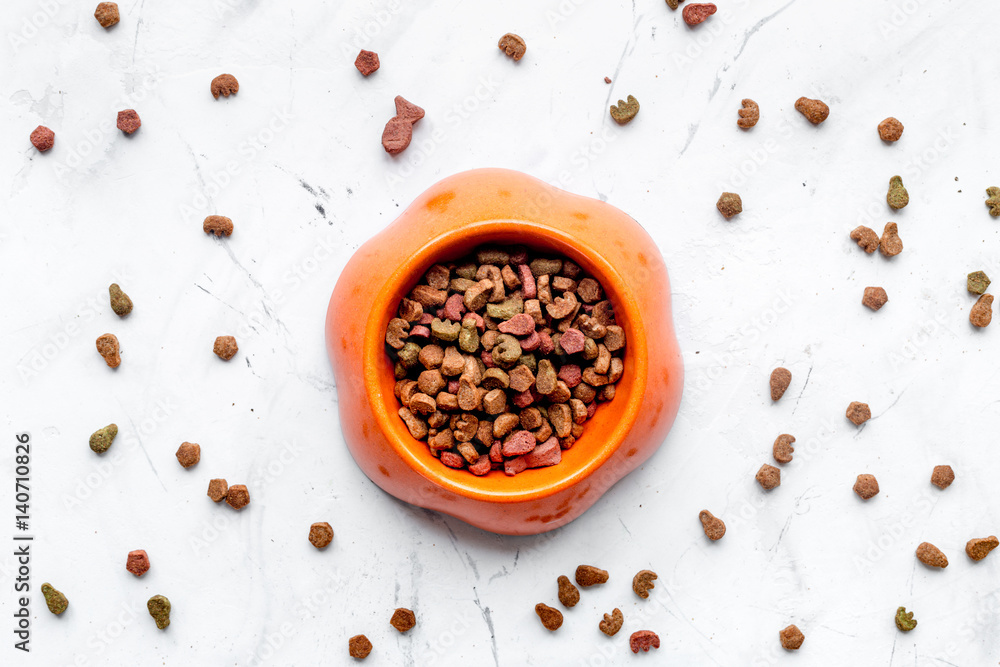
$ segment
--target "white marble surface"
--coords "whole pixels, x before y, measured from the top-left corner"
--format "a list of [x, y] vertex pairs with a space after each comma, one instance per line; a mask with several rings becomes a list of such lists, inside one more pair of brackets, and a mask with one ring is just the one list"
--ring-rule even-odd
[[[984, 188], [999, 184], [995, 8], [991, 2], [734, 0], [694, 31], [660, 0], [459, 2], [210, 0], [166, 3], [124, 0], [121, 24], [106, 32], [92, 18], [92, 3], [28, 0], [5, 6], [0, 125], [2, 360], [4, 541], [11, 538], [14, 433], [33, 433], [33, 582], [51, 581], [72, 600], [64, 617], [52, 617], [33, 593], [33, 653], [15, 653], [7, 630], [0, 663], [40, 665], [346, 665], [346, 637], [365, 632], [377, 646], [366, 665], [608, 665], [639, 661], [683, 665], [988, 665], [1000, 660], [1000, 555], [974, 565], [962, 552], [966, 539], [998, 532], [998, 331], [971, 329], [965, 273], [981, 268], [1000, 280], [999, 224], [985, 212]], [[669, 266], [688, 383], [676, 426], [660, 451], [573, 524], [543, 537], [505, 539], [396, 502], [363, 477], [343, 446], [322, 328], [329, 292], [349, 255], [430, 184], [452, 173], [485, 165], [515, 168], [627, 210], [656, 238]], [[555, 578], [583, 561], [608, 568], [612, 582], [585, 595], [554, 636], [539, 627], [532, 606], [555, 601]], [[378, 140], [398, 93], [427, 109], [408, 151], [387, 157]], [[752, 479], [780, 432], [794, 433], [800, 445], [779, 489], [765, 495]], [[880, 228], [896, 220], [907, 249], [893, 261], [863, 254], [847, 237], [858, 223]], [[248, 483], [253, 503], [239, 515], [204, 497], [208, 478]], [[825, 98], [833, 110], [827, 123], [813, 128], [791, 106], [800, 95]], [[107, 330], [122, 340], [123, 365], [112, 373], [95, 353], [94, 338]], [[12, 548], [2, 548], [0, 610], [9, 625], [14, 601]], [[627, 634], [642, 627], [658, 631], [663, 643], [657, 657], [628, 653]], [[99, 459], [86, 446], [90, 432], [113, 420], [122, 431], [109, 455]], [[637, 120], [621, 129], [607, 115], [608, 104], [630, 93], [643, 104]], [[912, 203], [892, 216], [883, 202], [887, 180], [897, 172], [906, 180]], [[143, 605], [156, 592], [173, 600], [173, 625], [158, 632]], [[233, 217], [237, 232], [224, 242], [205, 237], [199, 226], [209, 212]], [[730, 530], [719, 544], [706, 541], [696, 517], [704, 506], [725, 519]], [[772, 406], [765, 378], [780, 363], [795, 373], [787, 397]], [[111, 313], [105, 289], [117, 279], [137, 304], [125, 321]], [[736, 111], [743, 96], [761, 103], [762, 122], [748, 134], [736, 129]], [[308, 525], [320, 519], [334, 524], [336, 543], [321, 554], [306, 541]], [[912, 553], [926, 539], [952, 559], [946, 571], [928, 571]], [[728, 223], [713, 208], [721, 190], [741, 192], [746, 212]], [[529, 53], [516, 65], [494, 47], [506, 30], [525, 37]], [[883, 493], [865, 505], [850, 490], [858, 472], [877, 474]], [[213, 101], [207, 84], [222, 71], [239, 77], [239, 96]], [[211, 355], [212, 340], [223, 332], [238, 336], [241, 351], [228, 365]], [[649, 601], [634, 597], [628, 581], [642, 567], [661, 575]], [[418, 628], [401, 637], [386, 622], [396, 605], [417, 610]], [[776, 632], [794, 621], [808, 637], [797, 655], [782, 652]], [[352, 66], [360, 45], [380, 53], [382, 69], [366, 80]], [[907, 125], [900, 143], [882, 145], [874, 126], [891, 114]], [[113, 128], [118, 109], [136, 107], [144, 127], [129, 139]], [[928, 484], [931, 468], [941, 462], [954, 465], [959, 479], [943, 493]], [[56, 130], [55, 149], [37, 155], [27, 137], [39, 122]], [[626, 614], [625, 630], [610, 641], [595, 626], [616, 605]], [[180, 469], [173, 453], [183, 439], [203, 445], [201, 464]], [[140, 580], [124, 571], [125, 554], [147, 549], [153, 569]], [[877, 314], [859, 304], [865, 285], [883, 285], [891, 301]], [[851, 400], [869, 401], [875, 417], [861, 430], [844, 420]], [[906, 636], [891, 620], [898, 604], [913, 608], [921, 625]]]

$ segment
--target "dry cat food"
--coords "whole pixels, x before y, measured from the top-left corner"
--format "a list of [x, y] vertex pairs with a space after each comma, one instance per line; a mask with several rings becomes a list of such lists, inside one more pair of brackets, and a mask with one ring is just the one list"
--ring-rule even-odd
[[914, 629], [918, 623], [913, 617], [913, 612], [907, 612], [905, 607], [900, 606], [896, 611], [895, 620], [896, 627], [902, 632], [908, 632]]
[[879, 493], [879, 486], [875, 477], [870, 474], [859, 474], [853, 489], [858, 496], [864, 500], [870, 499]]
[[355, 66], [362, 75], [366, 77], [378, 70], [380, 66], [379, 58], [377, 53], [362, 49], [359, 53], [355, 61]]
[[686, 24], [690, 26], [695, 26], [705, 21], [712, 15], [716, 13], [717, 9], [716, 5], [711, 3], [693, 3], [685, 6], [682, 12], [682, 17]]
[[792, 624], [779, 632], [779, 637], [782, 647], [787, 650], [796, 650], [800, 648], [804, 641], [804, 635], [796, 625]]
[[702, 525], [705, 534], [711, 541], [718, 541], [725, 535], [726, 531], [725, 523], [720, 519], [716, 517], [708, 510], [702, 510], [699, 514], [699, 519]]
[[548, 630], [553, 631], [557, 630], [563, 624], [563, 615], [559, 610], [548, 606], [543, 603], [538, 603], [535, 607], [535, 611], [544, 627]]
[[829, 106], [823, 102], [819, 100], [810, 99], [805, 97], [800, 97], [795, 103], [795, 109], [801, 113], [812, 124], [817, 125], [825, 121], [829, 115], [830, 111]]
[[683, 2], [683, 0], [666, 0], [666, 4], [673, 10], [677, 10], [680, 2]]
[[755, 478], [762, 488], [769, 491], [780, 485], [780, 469], [765, 463], [757, 472]]
[[413, 125], [424, 117], [425, 113], [423, 109], [409, 102], [399, 95], [394, 98], [396, 115], [388, 121], [384, 129], [381, 140], [384, 150], [391, 155], [398, 154], [408, 147], [412, 139]]
[[246, 486], [241, 484], [237, 484], [229, 487], [226, 496], [226, 501], [233, 509], [240, 510], [250, 503], [250, 498], [248, 490]]
[[585, 588], [606, 583], [609, 578], [609, 573], [605, 570], [589, 565], [581, 565], [576, 569], [575, 576], [576, 582], [581, 586]]
[[793, 444], [796, 440], [795, 437], [789, 434], [781, 434], [774, 441], [772, 449], [773, 458], [778, 462], [784, 464], [791, 462], [793, 458], [794, 449]]
[[199, 444], [184, 441], [179, 447], [175, 454], [180, 465], [185, 468], [189, 468], [200, 462], [200, 457], [201, 449]]
[[468, 470], [479, 477], [497, 469], [513, 476], [527, 469], [559, 464], [562, 450], [572, 447], [597, 409], [597, 402], [613, 400], [616, 384], [624, 372], [625, 331], [615, 323], [614, 311], [600, 284], [569, 259], [534, 256], [525, 249], [484, 247], [455, 262], [433, 265], [398, 307], [398, 316], [389, 321], [385, 338], [388, 353], [395, 361], [396, 384], [394, 392], [402, 405], [398, 413], [413, 437], [426, 442], [432, 454], [448, 467]]
[[219, 215], [211, 215], [206, 217], [203, 223], [203, 231], [207, 234], [213, 234], [217, 237], [226, 236], [231, 236], [234, 229], [233, 221], [227, 217]]
[[228, 98], [230, 95], [235, 94], [239, 91], [239, 84], [236, 78], [230, 74], [224, 73], [214, 78], [210, 85], [210, 91], [214, 98], [218, 99], [220, 95]]
[[976, 538], [968, 541], [966, 547], [966, 552], [969, 558], [975, 561], [980, 561], [987, 557], [991, 551], [1000, 546], [1000, 540], [995, 536], [991, 536], [986, 538]]
[[879, 247], [880, 241], [878, 234], [873, 230], [865, 226], [859, 226], [850, 232], [850, 238], [858, 243], [856, 244], [863, 249], [866, 253], [871, 254], [875, 252]]
[[620, 609], [614, 608], [611, 614], [604, 613], [603, 620], [599, 622], [599, 628], [601, 632], [610, 637], [616, 635], [623, 625], [624, 621], [623, 615]]
[[743, 129], [749, 129], [755, 126], [759, 120], [759, 106], [753, 99], [742, 99], [742, 108], [738, 110], [738, 116], [737, 125]]
[[617, 104], [610, 107], [610, 115], [617, 124], [624, 125], [632, 121], [639, 111], [640, 106], [636, 98], [632, 95], [628, 95], [626, 100], [619, 100]]
[[512, 33], [507, 33], [501, 37], [498, 43], [498, 48], [515, 61], [519, 61], [526, 53], [526, 43], [524, 39], [517, 35]]
[[890, 178], [889, 187], [887, 193], [886, 200], [889, 206], [894, 210], [902, 209], [907, 205], [909, 200], [907, 191], [903, 184], [901, 177], [897, 175]]
[[403, 633], [407, 632], [416, 626], [416, 617], [412, 610], [405, 608], [397, 608], [394, 612], [390, 620], [390, 625], [395, 628], [398, 632]]
[[900, 139], [904, 129], [903, 125], [900, 121], [893, 117], [888, 117], [879, 123], [878, 128], [878, 132], [881, 139], [886, 142], [894, 142]]
[[39, 152], [45, 152], [53, 147], [55, 135], [51, 128], [40, 125], [32, 131], [29, 138], [32, 144]]
[[649, 590], [655, 588], [654, 582], [658, 577], [656, 573], [650, 570], [642, 570], [634, 576], [632, 584], [633, 591], [642, 599], [648, 599], [649, 595]]
[[717, 210], [728, 220], [743, 211], [741, 196], [735, 193], [723, 192], [717, 202]]
[[95, 452], [100, 454], [106, 452], [111, 446], [118, 433], [118, 428], [116, 424], [112, 423], [105, 427], [96, 431], [90, 436], [89, 443], [90, 448]]
[[770, 384], [770, 392], [772, 401], [777, 401], [782, 397], [790, 384], [792, 376], [791, 372], [787, 368], [779, 367], [772, 371], [769, 382]]
[[955, 478], [955, 474], [951, 466], [947, 465], [939, 465], [934, 467], [931, 478], [931, 483], [942, 490], [948, 488], [953, 482]]
[[118, 112], [117, 121], [117, 128], [126, 134], [131, 135], [141, 127], [141, 121], [137, 113], [134, 109], [128, 109]]
[[353, 636], [349, 640], [349, 653], [350, 657], [361, 660], [364, 659], [371, 653], [373, 646], [369, 639], [363, 634]]
[[948, 560], [944, 553], [940, 551], [937, 547], [927, 542], [923, 542], [917, 548], [915, 553], [918, 560], [929, 567], [942, 568], [948, 567]]
[[227, 361], [231, 360], [238, 351], [238, 346], [235, 337], [228, 335], [216, 337], [213, 347], [213, 352], [220, 358]]
[[310, 527], [308, 538], [310, 543], [317, 549], [322, 549], [328, 546], [332, 541], [334, 537], [334, 532], [331, 525], [327, 522], [315, 522]]
[[68, 608], [68, 600], [64, 594], [48, 583], [43, 583], [41, 587], [41, 591], [44, 597], [47, 606], [50, 612], [56, 615], [62, 614]]
[[111, 309], [120, 317], [124, 317], [132, 311], [133, 307], [133, 302], [129, 297], [120, 287], [117, 283], [112, 283], [109, 287], [109, 294]]
[[564, 575], [560, 575], [557, 580], [558, 590], [558, 598], [561, 604], [569, 609], [573, 607], [580, 601], [580, 593], [578, 588]]
[[991, 282], [987, 275], [982, 271], [975, 271], [967, 275], [967, 289], [970, 293], [980, 295], [984, 294], [988, 288]]
[[875, 286], [869, 286], [864, 289], [862, 304], [874, 311], [880, 310], [888, 300], [887, 294], [884, 288]]
[[898, 227], [896, 223], [891, 222], [886, 224], [880, 242], [879, 249], [882, 255], [886, 257], [892, 257], [901, 253], [903, 249], [903, 244], [901, 239], [898, 234]]
[[857, 426], [859, 426], [867, 421], [871, 418], [871, 412], [868, 404], [855, 401], [856, 402], [851, 402], [846, 411], [846, 415], [847, 419]]
[[127, 554], [126, 570], [137, 577], [144, 575], [150, 568], [150, 561], [147, 553], [143, 550], [133, 550]]
[[659, 649], [660, 645], [660, 640], [658, 636], [655, 632], [648, 630], [641, 630], [633, 633], [630, 637], [629, 642], [630, 649], [633, 653], [637, 653], [641, 650], [646, 653], [652, 648]]
[[171, 603], [164, 595], [156, 595], [147, 600], [147, 610], [154, 620], [158, 629], [166, 629], [170, 624]]
[[992, 294], [982, 294], [973, 306], [970, 312], [970, 323], [979, 328], [987, 327], [991, 323], [992, 317], [992, 305], [994, 298]]
[[986, 191], [987, 195], [986, 206], [990, 208], [989, 214], [994, 217], [1000, 217], [1000, 187], [989, 187]]
[[225, 479], [218, 478], [210, 480], [207, 494], [213, 501], [217, 503], [225, 499], [228, 493], [228, 485]]
[[100, 25], [106, 29], [116, 24], [120, 21], [120, 17], [118, 5], [113, 2], [102, 2], [97, 5], [94, 16]]
[[108, 367], [113, 368], [117, 368], [121, 362], [119, 341], [115, 335], [108, 333], [102, 335], [96, 339], [96, 347], [98, 352], [104, 359]]

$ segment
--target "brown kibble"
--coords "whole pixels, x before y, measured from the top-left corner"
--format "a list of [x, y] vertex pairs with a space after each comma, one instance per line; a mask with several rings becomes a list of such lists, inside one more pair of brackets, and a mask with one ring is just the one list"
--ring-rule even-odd
[[735, 193], [723, 192], [717, 203], [717, 209], [727, 220], [742, 212], [742, 201], [740, 196]]
[[182, 467], [189, 468], [200, 462], [200, 444], [188, 442], [184, 441], [180, 446], [175, 454], [178, 461]]
[[233, 221], [227, 217], [219, 215], [211, 215], [206, 217], [203, 223], [203, 231], [207, 234], [214, 234], [218, 237], [225, 236], [231, 236], [234, 229]]
[[633, 633], [630, 637], [629, 644], [633, 653], [637, 653], [641, 650], [646, 653], [652, 648], [658, 649], [660, 646], [660, 640], [658, 636], [655, 632], [647, 630], [642, 630]]
[[780, 485], [780, 469], [765, 463], [758, 471], [755, 478], [764, 490], [771, 490]]
[[137, 113], [134, 109], [127, 109], [118, 112], [117, 119], [117, 128], [126, 134], [131, 135], [141, 127], [141, 121]]
[[794, 624], [788, 626], [778, 633], [782, 647], [787, 650], [796, 650], [800, 648], [804, 641], [804, 635]]
[[641, 570], [634, 576], [632, 584], [633, 591], [642, 599], [648, 599], [649, 595], [649, 591], [655, 587], [654, 581], [658, 578], [657, 574], [650, 570]]
[[900, 139], [904, 129], [903, 125], [900, 121], [893, 117], [888, 117], [879, 123], [878, 128], [878, 133], [882, 141], [889, 142], [894, 142]]
[[666, 0], [666, 4], [673, 10], [677, 10], [680, 2], [683, 2], [683, 0]]
[[828, 105], [819, 100], [815, 100], [804, 97], [800, 97], [795, 103], [795, 108], [813, 124], [817, 125], [825, 121], [829, 115], [830, 111]]
[[247, 486], [240, 484], [229, 487], [226, 497], [226, 502], [234, 509], [239, 510], [250, 504], [250, 498]]
[[225, 499], [228, 493], [228, 485], [225, 479], [218, 478], [210, 480], [207, 494], [213, 501], [217, 503]]
[[215, 99], [218, 99], [220, 95], [227, 97], [238, 92], [239, 88], [239, 84], [236, 78], [230, 74], [221, 74], [212, 80], [210, 88], [212, 94]]
[[870, 286], [865, 288], [862, 301], [863, 305], [874, 311], [878, 311], [888, 300], [887, 294], [883, 287], [878, 287]]
[[217, 337], [214, 343], [213, 350], [216, 355], [220, 358], [227, 361], [233, 358], [238, 351], [238, 346], [235, 337], [228, 335]]
[[104, 359], [108, 367], [113, 368], [117, 368], [121, 362], [119, 342], [115, 335], [108, 333], [102, 335], [96, 339], [96, 347], [99, 353]]
[[118, 5], [113, 2], [102, 2], [97, 5], [94, 16], [102, 27], [108, 28], [120, 22], [120, 15]]
[[774, 442], [772, 451], [774, 459], [778, 462], [783, 464], [791, 462], [793, 458], [794, 449], [793, 444], [796, 440], [794, 436], [787, 434], [780, 434]]
[[607, 75], [604, 79], [605, 83], [608, 84], [612, 83], [612, 81], [609, 76], [608, 78]]
[[362, 49], [354, 62], [355, 66], [362, 75], [366, 77], [379, 69], [380, 65], [378, 54], [374, 52]]
[[759, 106], [753, 99], [743, 99], [741, 103], [742, 107], [738, 112], [738, 116], [737, 125], [743, 129], [749, 129], [755, 126], [759, 120]]
[[879, 493], [879, 486], [875, 477], [870, 474], [859, 474], [853, 489], [858, 496], [864, 500], [868, 500]]
[[787, 369], [783, 367], [778, 367], [771, 372], [770, 379], [770, 392], [772, 401], [777, 401], [782, 397], [790, 384], [792, 376], [791, 372]]
[[994, 298], [992, 294], [982, 294], [973, 306], [970, 313], [970, 323], [976, 327], [981, 328], [987, 327], [991, 323], [992, 317], [992, 305]]
[[987, 557], [991, 551], [1000, 546], [1000, 540], [995, 536], [991, 536], [987, 538], [978, 538], [969, 540], [966, 546], [966, 552], [969, 558], [975, 561], [980, 561]]
[[32, 144], [39, 152], [45, 152], [53, 147], [55, 134], [50, 128], [40, 125], [32, 131], [29, 138]]
[[711, 541], [718, 541], [725, 535], [726, 531], [725, 523], [720, 519], [716, 517], [708, 510], [702, 510], [699, 514], [699, 519], [702, 524], [705, 534]]
[[856, 244], [863, 249], [866, 253], [871, 254], [879, 248], [880, 242], [878, 234], [870, 228], [865, 226], [859, 226], [850, 232], [850, 238], [858, 243]]
[[519, 61], [526, 53], [526, 42], [518, 35], [511, 33], [507, 33], [501, 37], [498, 43], [498, 48], [515, 61]]
[[580, 594], [579, 589], [564, 575], [560, 575], [557, 580], [558, 588], [558, 597], [561, 604], [568, 608], [574, 607], [580, 601]]
[[322, 549], [328, 546], [333, 540], [334, 536], [334, 532], [331, 526], [328, 522], [315, 522], [310, 527], [308, 538], [310, 543], [317, 549]]
[[550, 631], [554, 631], [561, 627], [563, 620], [563, 615], [559, 610], [548, 606], [543, 603], [538, 603], [535, 607], [535, 611], [544, 627]]
[[616, 635], [623, 625], [624, 620], [623, 615], [620, 609], [614, 608], [612, 614], [603, 614], [603, 619], [599, 624], [599, 628], [601, 632], [610, 637]]
[[350, 657], [361, 660], [364, 659], [371, 653], [373, 646], [369, 639], [363, 634], [353, 636], [349, 640], [349, 653]]
[[949, 487], [953, 482], [955, 478], [955, 473], [950, 465], [939, 465], [934, 467], [932, 474], [931, 481], [932, 484], [943, 490]]
[[923, 542], [916, 548], [916, 556], [918, 560], [929, 567], [944, 568], [948, 567], [948, 559], [937, 547], [927, 542]]
[[886, 257], [892, 257], [901, 253], [903, 249], [903, 244], [901, 239], [898, 234], [898, 227], [896, 223], [886, 223], [880, 243], [879, 249], [882, 255]]
[[605, 570], [589, 565], [581, 565], [576, 570], [575, 575], [576, 583], [585, 588], [606, 583], [609, 578], [609, 573]]
[[144, 575], [150, 568], [150, 562], [147, 553], [143, 550], [133, 550], [127, 554], [126, 570], [137, 577]]
[[416, 617], [412, 610], [405, 608], [397, 608], [394, 612], [390, 620], [390, 625], [395, 628], [398, 632], [403, 633], [407, 632], [416, 626]]
[[848, 406], [846, 413], [846, 417], [857, 426], [859, 426], [867, 421], [871, 418], [871, 412], [868, 404], [855, 401]]

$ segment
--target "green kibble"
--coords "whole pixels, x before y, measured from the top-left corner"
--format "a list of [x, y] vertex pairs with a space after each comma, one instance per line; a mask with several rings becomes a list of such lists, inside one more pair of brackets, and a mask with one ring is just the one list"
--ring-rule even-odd
[[982, 270], [967, 274], [967, 288], [970, 293], [981, 295], [985, 293], [991, 282], [987, 275]]
[[113, 310], [118, 316], [123, 317], [129, 314], [133, 308], [133, 302], [117, 283], [112, 283], [109, 287], [110, 302]]
[[48, 583], [42, 583], [41, 590], [46, 602], [46, 604], [50, 612], [56, 615], [62, 614], [68, 608], [68, 600], [64, 594], [56, 589]]
[[514, 364], [520, 359], [522, 352], [519, 341], [514, 336], [507, 334], [500, 334], [497, 339], [497, 343], [491, 351], [492, 357], [495, 363], [508, 367]]
[[94, 432], [90, 437], [89, 444], [91, 449], [97, 453], [104, 453], [109, 449], [118, 433], [118, 428], [116, 424], [112, 423], [105, 427]]
[[903, 184], [902, 179], [899, 175], [891, 177], [889, 188], [886, 199], [888, 204], [892, 209], [897, 210], [906, 206], [909, 200], [907, 191]]
[[472, 354], [478, 350], [480, 342], [478, 331], [474, 320], [468, 319], [462, 323], [460, 331], [458, 335], [458, 341], [460, 349], [464, 352]]
[[418, 357], [421, 350], [420, 346], [414, 342], [408, 342], [397, 352], [400, 363], [407, 369], [411, 368], [418, 363]]
[[486, 264], [498, 266], [506, 265], [509, 261], [509, 254], [502, 250], [494, 248], [484, 248], [477, 251], [477, 261], [481, 264]]
[[470, 280], [474, 279], [478, 269], [476, 264], [470, 262], [457, 266], [455, 269], [455, 273], [458, 277]]
[[395, 379], [399, 380], [403, 379], [407, 377], [407, 369], [401, 362], [397, 362], [394, 366], [394, 375]]
[[591, 360], [596, 359], [599, 354], [599, 348], [597, 342], [590, 338], [586, 338], [584, 345], [584, 349], [581, 356], [586, 360]]
[[158, 629], [164, 629], [168, 627], [170, 623], [171, 604], [165, 596], [159, 595], [155, 595], [148, 600], [147, 605], [148, 611], [155, 621]]
[[519, 295], [514, 295], [497, 304], [487, 304], [486, 309], [486, 313], [488, 317], [498, 320], [507, 320], [518, 314], [523, 312], [524, 307], [523, 300]]
[[524, 365], [534, 373], [537, 369], [537, 361], [535, 356], [532, 352], [527, 354], [523, 354], [519, 359], [519, 364]]
[[438, 318], [433, 318], [431, 325], [431, 331], [433, 336], [440, 340], [450, 342], [455, 341], [458, 337], [462, 325], [458, 322], [444, 321]]
[[914, 629], [918, 623], [913, 617], [913, 612], [907, 612], [905, 607], [900, 606], [897, 610], [895, 617], [895, 623], [898, 629], [903, 632], [908, 632]]
[[529, 266], [531, 271], [534, 276], [549, 275], [553, 275], [557, 274], [562, 270], [563, 266], [562, 260], [556, 259], [551, 259], [539, 258], [531, 261]]
[[990, 187], [986, 190], [988, 198], [985, 203], [990, 209], [989, 214], [994, 217], [1000, 217], [1000, 187]]

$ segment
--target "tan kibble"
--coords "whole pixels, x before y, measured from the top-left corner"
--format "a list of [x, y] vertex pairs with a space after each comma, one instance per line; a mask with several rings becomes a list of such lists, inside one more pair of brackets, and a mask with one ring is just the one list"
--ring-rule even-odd
[[847, 419], [857, 426], [859, 426], [867, 421], [871, 418], [871, 412], [868, 404], [855, 401], [856, 402], [851, 402], [846, 411], [846, 415]]
[[523, 38], [513, 33], [507, 33], [501, 37], [498, 43], [498, 48], [514, 60], [518, 61], [526, 54], [526, 44]]
[[228, 491], [228, 485], [225, 479], [218, 478], [210, 480], [207, 495], [215, 502], [219, 502], [226, 498]]
[[830, 111], [829, 106], [823, 102], [819, 100], [810, 99], [805, 97], [800, 97], [795, 103], [795, 108], [813, 124], [817, 125], [825, 121], [829, 115]]
[[777, 401], [783, 396], [790, 384], [792, 376], [791, 372], [787, 368], [779, 367], [772, 371], [770, 378], [770, 392], [772, 401]]
[[772, 451], [774, 459], [778, 462], [783, 464], [791, 462], [793, 458], [794, 449], [793, 444], [796, 440], [795, 437], [789, 434], [781, 434], [774, 440]]
[[109, 333], [102, 335], [96, 339], [96, 347], [98, 352], [104, 359], [108, 367], [113, 368], [117, 368], [121, 362], [119, 341], [115, 335]]
[[200, 457], [201, 449], [199, 444], [184, 441], [179, 447], [175, 455], [181, 466], [185, 468], [189, 468], [200, 462]]
[[705, 535], [712, 541], [718, 541], [725, 535], [726, 531], [725, 523], [720, 519], [716, 517], [708, 510], [702, 510], [699, 514], [699, 519], [702, 524]]
[[226, 497], [226, 502], [234, 509], [240, 510], [250, 503], [250, 498], [248, 490], [245, 485], [238, 484], [229, 487]]
[[717, 201], [717, 209], [726, 219], [730, 219], [743, 211], [742, 202], [740, 195], [724, 191]]
[[233, 358], [238, 351], [238, 346], [235, 337], [227, 335], [217, 337], [214, 343], [213, 350], [216, 355], [222, 359], [227, 361]]
[[904, 126], [900, 121], [893, 117], [888, 117], [879, 123], [878, 128], [878, 132], [881, 139], [886, 142], [894, 142], [899, 140], [904, 130]]
[[994, 298], [992, 294], [982, 294], [971, 309], [969, 318], [972, 325], [979, 328], [985, 328], [991, 323], [992, 317], [992, 305]]
[[569, 609], [573, 607], [580, 601], [580, 593], [578, 588], [564, 575], [560, 575], [557, 580], [558, 590], [558, 597], [561, 604]]
[[778, 633], [782, 647], [787, 650], [796, 650], [800, 648], [804, 641], [804, 635], [795, 624], [788, 626]]
[[948, 559], [937, 547], [927, 542], [923, 542], [916, 548], [916, 556], [918, 560], [929, 567], [942, 568], [948, 567]]
[[952, 484], [955, 479], [955, 473], [950, 465], [939, 465], [934, 467], [931, 478], [931, 483], [941, 489], [946, 489]]
[[581, 565], [576, 570], [575, 575], [576, 583], [585, 588], [606, 583], [609, 578], [609, 573], [605, 570], [589, 565]]
[[877, 311], [888, 302], [887, 292], [882, 287], [870, 286], [864, 289], [862, 304], [872, 310]]
[[755, 478], [763, 489], [767, 490], [771, 490], [780, 485], [780, 469], [764, 463], [758, 471]]
[[120, 22], [119, 6], [113, 2], [102, 2], [97, 5], [94, 16], [102, 27], [108, 28]]
[[654, 581], [658, 578], [657, 574], [650, 570], [641, 570], [633, 577], [632, 587], [637, 596], [643, 599], [648, 599], [649, 595], [649, 591], [655, 587]]
[[969, 558], [975, 561], [983, 560], [991, 551], [1000, 546], [1000, 542], [996, 536], [991, 536], [987, 538], [978, 538], [969, 540], [966, 546], [966, 552]]
[[328, 546], [333, 540], [334, 536], [334, 532], [331, 526], [328, 522], [315, 522], [310, 527], [308, 538], [310, 543], [317, 549], [322, 549]]
[[863, 249], [866, 253], [871, 254], [875, 252], [879, 247], [880, 243], [880, 239], [877, 233], [869, 227], [863, 226], [859, 226], [850, 232], [850, 238], [858, 243], [856, 244]]
[[755, 126], [759, 120], [759, 106], [753, 99], [743, 99], [741, 103], [742, 107], [738, 112], [738, 116], [737, 125], [742, 129], [749, 129]]
[[239, 84], [236, 78], [230, 74], [221, 74], [213, 79], [210, 86], [211, 93], [216, 100], [221, 95], [227, 97], [239, 91]]
[[868, 500], [879, 493], [879, 486], [875, 477], [870, 474], [859, 474], [857, 478], [856, 482], [853, 488], [857, 495], [864, 500]]
[[616, 635], [623, 625], [624, 620], [623, 615], [620, 609], [614, 608], [612, 614], [603, 614], [603, 619], [599, 624], [599, 628], [601, 632], [610, 637]]
[[203, 222], [203, 231], [207, 234], [213, 234], [218, 237], [223, 236], [231, 236], [234, 229], [233, 221], [229, 217], [218, 215], [210, 215], [205, 218]]
[[901, 253], [903, 249], [903, 244], [901, 239], [898, 234], [898, 224], [889, 222], [885, 225], [883, 234], [880, 241], [879, 249], [882, 255], [886, 257], [892, 257]]
[[553, 631], [557, 630], [563, 624], [563, 615], [559, 610], [539, 602], [535, 607], [535, 611], [544, 627], [548, 630]]

